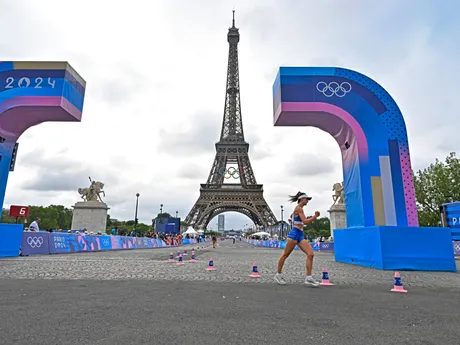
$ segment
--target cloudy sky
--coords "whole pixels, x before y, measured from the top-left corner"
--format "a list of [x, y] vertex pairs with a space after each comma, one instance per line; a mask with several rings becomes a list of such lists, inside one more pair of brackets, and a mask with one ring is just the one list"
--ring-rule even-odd
[[[199, 195], [199, 184], [206, 181], [215, 153], [214, 144], [219, 138], [224, 105], [228, 47], [226, 36], [234, 6], [241, 36], [239, 51], [242, 109], [245, 134], [250, 146], [250, 157], [258, 183], [264, 183], [265, 197], [276, 216], [280, 217], [280, 205], [290, 208], [286, 195], [305, 190], [315, 198], [310, 210], [319, 209], [324, 215], [331, 203], [331, 185], [342, 180], [340, 150], [331, 136], [314, 128], [272, 127], [272, 85], [279, 66], [333, 65], [353, 69], [368, 75], [386, 88], [401, 107], [408, 129], [413, 166], [419, 169], [459, 148], [456, 122], [458, 111], [454, 101], [458, 95], [460, 21], [456, 20], [460, 9], [459, 1], [397, 0], [374, 1], [364, 0], [231, 0], [132, 0], [128, 2], [119, 0], [0, 0], [0, 60], [67, 60], [88, 83], [82, 123], [47, 123], [31, 128], [21, 137], [15, 172], [10, 174], [5, 204], [28, 204], [37, 205], [62, 204], [69, 207], [80, 199], [75, 189], [88, 186], [88, 176], [106, 183], [106, 200], [112, 217], [126, 220], [134, 218], [135, 194], [140, 193], [140, 221], [149, 222], [158, 213], [160, 203], [165, 211], [185, 217]], [[244, 215], [227, 213], [226, 228], [239, 228], [250, 222]], [[217, 218], [209, 225], [216, 228]], [[301, 156], [292, 154], [300, 148]]]

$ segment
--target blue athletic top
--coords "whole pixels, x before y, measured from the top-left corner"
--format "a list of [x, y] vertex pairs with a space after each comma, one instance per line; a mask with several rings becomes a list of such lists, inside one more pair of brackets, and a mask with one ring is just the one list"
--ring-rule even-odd
[[301, 219], [299, 215], [295, 216], [294, 217], [295, 209], [294, 211], [291, 218], [292, 224], [292, 225], [299, 224], [303, 225], [303, 221]]

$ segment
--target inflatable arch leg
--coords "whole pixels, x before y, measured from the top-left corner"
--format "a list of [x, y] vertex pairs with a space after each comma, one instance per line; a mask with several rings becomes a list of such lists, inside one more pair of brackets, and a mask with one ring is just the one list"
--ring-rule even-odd
[[[21, 134], [30, 127], [48, 121], [68, 121], [81, 122], [86, 83], [67, 62], [0, 62], [0, 205], [3, 206], [9, 172], [13, 169], [14, 165], [12, 161], [14, 151], [17, 147], [16, 143]], [[0, 231], [4, 228], [9, 224], [0, 224]], [[3, 245], [7, 244], [2, 237]], [[2, 251], [0, 247], [0, 256], [2, 256]], [[7, 253], [6, 248], [3, 252]]]
[[[274, 126], [314, 126], [332, 135], [338, 144], [342, 155], [347, 224], [348, 229], [334, 229], [335, 253], [336, 261], [346, 262], [383, 269], [403, 269], [456, 271], [450, 232], [439, 228], [419, 228], [407, 133], [404, 118], [392, 97], [376, 82], [357, 72], [341, 68], [323, 67], [281, 67], [273, 85]], [[440, 246], [430, 246], [426, 239], [434, 239]]]

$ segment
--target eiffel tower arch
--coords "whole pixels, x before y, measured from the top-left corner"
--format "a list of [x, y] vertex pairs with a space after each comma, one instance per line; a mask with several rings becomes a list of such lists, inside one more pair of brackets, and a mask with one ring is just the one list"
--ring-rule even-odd
[[[225, 105], [220, 140], [215, 144], [216, 152], [214, 161], [206, 183], [201, 185], [200, 196], [185, 219], [185, 223], [196, 228], [205, 228], [214, 217], [221, 213], [233, 211], [247, 216], [258, 226], [266, 228], [271, 225], [276, 224], [277, 220], [267, 203], [263, 195], [263, 185], [257, 183], [249, 158], [249, 143], [245, 142], [241, 110], [238, 55], [239, 29], [235, 27], [235, 19], [233, 10], [232, 26], [229, 30], [227, 37], [229, 49], [226, 90]], [[230, 173], [238, 173], [239, 183], [224, 183]]]

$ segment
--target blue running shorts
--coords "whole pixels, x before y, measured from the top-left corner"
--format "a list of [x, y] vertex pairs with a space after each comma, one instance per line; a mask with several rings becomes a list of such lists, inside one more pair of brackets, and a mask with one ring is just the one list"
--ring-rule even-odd
[[288, 234], [287, 238], [294, 240], [298, 242], [300, 242], [305, 239], [304, 236], [304, 232], [295, 227], [294, 226]]

